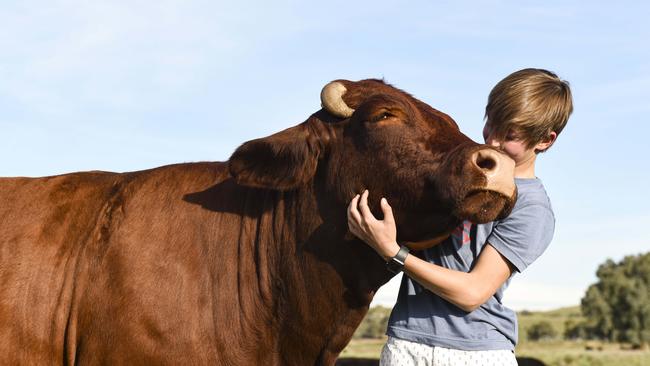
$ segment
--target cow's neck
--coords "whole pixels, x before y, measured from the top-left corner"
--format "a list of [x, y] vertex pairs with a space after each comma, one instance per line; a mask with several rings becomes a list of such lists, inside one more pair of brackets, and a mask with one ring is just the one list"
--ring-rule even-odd
[[[221, 265], [215, 268], [215, 278], [222, 276], [224, 263], [231, 267], [229, 276], [234, 276], [231, 282], [237, 284], [240, 300], [233, 303], [241, 314], [256, 314], [275, 329], [276, 345], [267, 345], [283, 357], [282, 364], [330, 364], [347, 343], [365, 314], [376, 290], [391, 277], [383, 262], [369, 247], [348, 233], [344, 203], [337, 203], [309, 184], [295, 190], [283, 192], [239, 186], [231, 180], [225, 180], [193, 199], [199, 202], [214, 202], [213, 197], [223, 197], [221, 191], [228, 192], [234, 199], [207, 208], [223, 213], [216, 216], [219, 221], [237, 217], [240, 223], [222, 221], [229, 229], [220, 240], [240, 243], [227, 262], [219, 258]], [[242, 318], [242, 325], [231, 324], [246, 333], [255, 332]]]
[[[293, 349], [301, 349], [308, 353], [318, 352], [323, 364], [328, 364], [349, 341], [366, 312], [374, 294], [379, 287], [389, 280], [391, 276], [382, 260], [371, 248], [349, 234], [347, 227], [346, 206], [333, 201], [310, 185], [290, 193], [284, 193], [276, 208], [281, 211], [289, 224], [284, 238], [294, 238], [281, 244], [284, 257], [297, 259], [284, 262], [282, 270], [291, 281], [284, 283], [279, 305], [282, 309], [291, 309], [284, 322], [285, 329], [281, 329], [281, 334], [293, 336]], [[301, 342], [307, 343], [299, 346]]]

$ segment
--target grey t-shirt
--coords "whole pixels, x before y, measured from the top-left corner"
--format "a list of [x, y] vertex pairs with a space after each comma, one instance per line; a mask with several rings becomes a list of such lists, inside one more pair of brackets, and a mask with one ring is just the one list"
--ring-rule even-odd
[[[504, 284], [488, 301], [472, 312], [466, 312], [426, 289], [404, 274], [397, 301], [392, 311], [388, 324], [387, 335], [424, 344], [464, 350], [481, 350], [514, 349], [518, 336], [516, 313], [502, 304], [503, 293], [510, 282], [509, 278]], [[447, 240], [440, 244], [417, 254], [427, 261], [450, 269], [467, 272], [471, 270], [483, 247], [489, 243], [514, 266], [517, 272], [521, 272], [543, 253], [553, 237], [555, 219], [550, 202], [542, 183], [539, 179], [523, 179], [515, 178], [518, 191], [518, 198], [511, 214], [503, 220], [477, 225], [465, 221]]]

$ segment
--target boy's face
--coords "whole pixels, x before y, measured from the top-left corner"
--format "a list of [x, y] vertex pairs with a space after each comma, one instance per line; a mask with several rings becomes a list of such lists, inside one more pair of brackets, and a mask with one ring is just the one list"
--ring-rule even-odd
[[483, 131], [483, 136], [486, 144], [493, 146], [502, 151], [515, 161], [515, 165], [520, 165], [525, 162], [526, 162], [535, 157], [535, 151], [538, 147], [536, 146], [529, 148], [527, 143], [518, 135], [516, 131], [509, 130], [503, 138], [499, 138], [495, 137], [494, 130], [490, 125], [488, 120], [485, 124]]

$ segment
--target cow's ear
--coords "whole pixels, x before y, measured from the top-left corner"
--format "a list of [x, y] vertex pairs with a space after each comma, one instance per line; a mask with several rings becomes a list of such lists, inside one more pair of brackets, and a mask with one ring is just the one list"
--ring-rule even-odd
[[315, 173], [320, 153], [320, 148], [317, 140], [303, 124], [302, 124], [263, 138], [249, 141], [243, 144], [234, 152], [229, 161], [229, 169], [231, 174], [239, 184], [255, 187], [283, 190], [288, 190], [296, 188], [312, 179]]

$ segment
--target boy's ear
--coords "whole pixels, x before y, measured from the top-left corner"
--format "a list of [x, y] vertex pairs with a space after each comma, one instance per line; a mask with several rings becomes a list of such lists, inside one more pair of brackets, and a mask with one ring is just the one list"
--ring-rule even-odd
[[535, 151], [538, 152], [543, 152], [549, 149], [557, 139], [557, 133], [553, 131], [551, 131], [544, 140], [535, 145]]
[[311, 135], [303, 122], [303, 124], [290, 128], [267, 137], [249, 141], [241, 145], [233, 154], [229, 160], [229, 171], [238, 184], [255, 187], [282, 190], [288, 190], [296, 188], [312, 179], [315, 174], [320, 154], [320, 146], [315, 137]]

